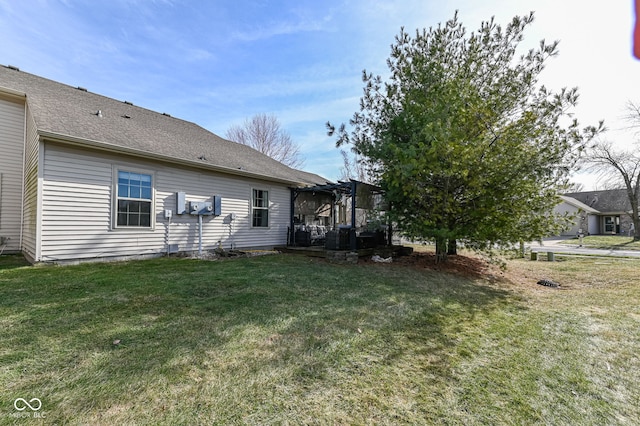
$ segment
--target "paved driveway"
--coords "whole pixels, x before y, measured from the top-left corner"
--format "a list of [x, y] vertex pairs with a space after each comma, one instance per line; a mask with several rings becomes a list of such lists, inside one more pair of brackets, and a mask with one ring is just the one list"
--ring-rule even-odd
[[561, 242], [572, 238], [553, 237], [553, 238], [546, 239], [542, 242], [542, 246], [539, 242], [534, 242], [527, 244], [528, 248], [535, 252], [544, 252], [551, 251], [560, 254], [560, 253], [582, 255], [618, 257], [627, 257], [640, 258], [640, 251], [636, 250], [618, 250], [598, 249], [579, 247], [577, 239], [574, 244], [562, 244]]

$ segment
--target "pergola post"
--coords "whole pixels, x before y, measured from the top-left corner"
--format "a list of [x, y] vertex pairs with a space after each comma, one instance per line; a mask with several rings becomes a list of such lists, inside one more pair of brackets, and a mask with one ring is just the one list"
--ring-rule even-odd
[[355, 180], [351, 180], [351, 218], [350, 241], [350, 249], [354, 251], [357, 250], [356, 227], [356, 203], [357, 183]]
[[297, 192], [296, 188], [290, 188], [290, 217], [289, 234], [289, 238], [288, 245], [293, 246], [295, 242], [294, 217], [295, 213], [295, 200], [297, 197]]

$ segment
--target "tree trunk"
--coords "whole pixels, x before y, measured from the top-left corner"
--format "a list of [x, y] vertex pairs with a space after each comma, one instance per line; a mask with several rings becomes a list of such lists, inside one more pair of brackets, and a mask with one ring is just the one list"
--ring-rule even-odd
[[447, 240], [448, 239], [439, 237], [437, 238], [436, 239], [436, 263], [446, 262], [447, 258]]
[[640, 210], [639, 206], [640, 204], [639, 200], [640, 180], [640, 173], [637, 177], [636, 185], [633, 189], [628, 183], [627, 186], [627, 193], [632, 209], [631, 213], [631, 217], [632, 223], [634, 227], [633, 234], [633, 241], [640, 241]]
[[455, 239], [450, 239], [449, 241], [448, 239], [447, 254], [448, 255], [457, 255], [457, 240]]

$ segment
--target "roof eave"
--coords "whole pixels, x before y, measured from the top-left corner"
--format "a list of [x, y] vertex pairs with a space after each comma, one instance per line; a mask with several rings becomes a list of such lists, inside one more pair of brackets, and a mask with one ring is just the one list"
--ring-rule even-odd
[[594, 208], [587, 205], [572, 197], [567, 196], [563, 195], [559, 195], [560, 198], [565, 202], [573, 206], [590, 214], [600, 214], [601, 212]]
[[288, 185], [304, 185], [304, 183], [296, 180], [291, 180], [238, 169], [216, 165], [209, 164], [198, 161], [182, 159], [163, 155], [152, 152], [134, 149], [95, 140], [86, 139], [43, 130], [37, 130], [40, 137], [46, 140], [73, 146], [88, 147], [104, 151], [127, 154], [133, 156], [161, 161], [186, 166], [229, 174], [244, 177], [271, 181]]

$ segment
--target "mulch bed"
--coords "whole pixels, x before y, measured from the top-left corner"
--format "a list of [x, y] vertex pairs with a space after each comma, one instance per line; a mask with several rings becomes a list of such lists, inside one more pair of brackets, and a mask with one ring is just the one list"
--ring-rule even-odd
[[[397, 266], [411, 267], [419, 269], [425, 269], [456, 274], [468, 277], [475, 278], [486, 277], [488, 272], [492, 269], [492, 265], [482, 259], [478, 258], [461, 255], [449, 255], [446, 262], [436, 262], [436, 258], [435, 253], [414, 252], [411, 255], [393, 258], [393, 262], [386, 265]], [[365, 264], [369, 263], [372, 264], [377, 263], [368, 258], [361, 258], [359, 262]]]

